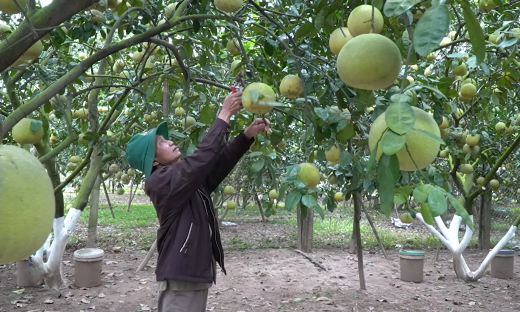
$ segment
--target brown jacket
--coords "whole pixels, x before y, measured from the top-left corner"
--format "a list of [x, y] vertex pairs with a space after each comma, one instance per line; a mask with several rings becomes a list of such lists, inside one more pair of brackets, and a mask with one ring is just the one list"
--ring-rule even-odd
[[157, 281], [168, 280], [175, 280], [202, 283], [214, 283], [212, 271], [212, 255], [225, 273], [223, 253], [217, 219], [210, 195], [230, 172], [252, 143], [254, 139], [247, 139], [242, 132], [230, 142], [225, 143], [230, 131], [229, 124], [218, 118], [199, 143], [198, 149], [191, 155], [169, 166], [160, 166], [156, 168], [145, 182], [145, 191], [150, 198], [156, 210], [160, 225], [157, 234], [157, 245], [159, 254], [156, 272]]

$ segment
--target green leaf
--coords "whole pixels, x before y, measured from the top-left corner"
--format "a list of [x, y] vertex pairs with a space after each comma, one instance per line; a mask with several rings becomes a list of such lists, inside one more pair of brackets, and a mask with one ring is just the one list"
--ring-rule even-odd
[[315, 206], [314, 205], [314, 209], [317, 213], [318, 211], [318, 213], [323, 220], [325, 216], [324, 217], [324, 212], [321, 206], [319, 204]]
[[424, 220], [427, 224], [434, 226], [434, 220], [431, 213], [430, 208], [427, 203], [422, 203], [420, 204], [421, 208], [421, 213]]
[[438, 47], [443, 38], [449, 30], [449, 24], [450, 20], [448, 7], [443, 4], [430, 7], [422, 16], [417, 23], [414, 35], [414, 48], [417, 53], [422, 56], [425, 56], [432, 52], [437, 47]]
[[26, 289], [22, 288], [14, 291], [12, 292], [19, 295], [24, 293], [25, 290]]
[[300, 167], [299, 165], [291, 165], [286, 167], [287, 175], [287, 176], [292, 177], [296, 176], [299, 172], [301, 168]]
[[404, 135], [399, 135], [394, 132], [390, 130], [389, 130], [384, 133], [382, 138], [381, 141], [381, 147], [384, 154], [388, 155], [392, 155], [396, 153], [400, 150], [402, 149], [405, 144], [406, 140], [406, 136]]
[[402, 186], [400, 187], [395, 189], [394, 198], [394, 203], [397, 204], [403, 204], [407, 201], [411, 194], [413, 190], [414, 186]]
[[466, 23], [465, 26], [468, 31], [471, 43], [473, 47], [473, 51], [476, 57], [477, 61], [477, 65], [483, 62], [485, 58], [486, 48], [485, 38], [480, 23], [474, 14], [472, 9], [470, 5], [467, 0], [462, 0], [458, 2], [462, 5], [464, 19]]
[[307, 207], [312, 209], [313, 208], [316, 206], [318, 206], [318, 204], [316, 200], [313, 196], [309, 194], [306, 194], [302, 196], [301, 201], [303, 205]]
[[393, 203], [395, 183], [396, 177], [393, 175], [390, 164], [392, 158], [398, 159], [396, 155], [388, 155], [382, 154], [379, 160], [377, 168], [378, 191], [380, 196], [380, 203], [382, 212], [389, 216], [392, 211], [393, 207]]
[[423, 0], [388, 0], [385, 4], [383, 10], [384, 14], [389, 17], [395, 17], [400, 15], [422, 1]]
[[294, 190], [289, 193], [288, 194], [285, 200], [285, 208], [287, 209], [291, 209], [297, 205], [299, 203], [302, 196], [302, 195], [298, 190]]
[[310, 36], [316, 31], [313, 23], [305, 23], [299, 27], [295, 34], [295, 39], [300, 39], [301, 37]]
[[414, 200], [420, 203], [425, 203], [428, 201], [428, 197], [430, 193], [434, 188], [434, 186], [429, 184], [424, 184], [426, 185], [420, 185], [414, 189], [413, 194]]
[[208, 105], [204, 105], [204, 106], [201, 111], [200, 116], [200, 122], [201, 122], [208, 125], [213, 123], [214, 117], [213, 109]]
[[366, 165], [367, 167], [366, 171], [369, 172], [375, 167], [376, 163], [376, 159], [377, 151], [379, 144], [376, 144], [376, 145], [372, 151], [370, 155], [369, 160]]
[[352, 162], [352, 155], [346, 151], [342, 149], [340, 152], [340, 161], [341, 165], [346, 166], [350, 165]]
[[455, 209], [457, 214], [462, 217], [463, 221], [465, 222], [467, 226], [469, 226], [472, 231], [474, 231], [474, 225], [468, 213], [462, 204], [456, 197], [449, 193], [447, 193], [447, 197], [450, 202], [450, 203], [454, 208]]
[[439, 187], [435, 187], [430, 193], [428, 196], [428, 205], [429, 205], [432, 216], [432, 217], [436, 217], [441, 215], [446, 212], [447, 208], [446, 192], [441, 188]]
[[[388, 108], [385, 113], [385, 121], [388, 127], [394, 132], [399, 135], [403, 135], [413, 128], [415, 121], [415, 115], [412, 108], [409, 104], [402, 102], [395, 102], [390, 104]], [[405, 96], [403, 95], [398, 99], [401, 99]]]
[[445, 144], [445, 143], [441, 138], [434, 134], [428, 131], [421, 129], [414, 129], [415, 131], [419, 131], [426, 135], [430, 138], [434, 140], [438, 143], [443, 144], [441, 145]]
[[258, 173], [263, 168], [265, 163], [265, 159], [263, 158], [259, 158], [251, 164], [250, 171], [253, 173]]
[[40, 130], [43, 124], [42, 121], [38, 120], [31, 120], [30, 125], [30, 129], [35, 132]]

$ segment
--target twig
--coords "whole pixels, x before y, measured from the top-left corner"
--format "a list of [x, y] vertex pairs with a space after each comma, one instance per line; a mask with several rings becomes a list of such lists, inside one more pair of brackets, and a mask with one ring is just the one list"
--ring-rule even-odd
[[327, 269], [316, 260], [312, 258], [312, 257], [305, 253], [300, 250], [296, 249], [294, 251], [302, 255], [303, 256], [316, 266], [320, 268], [325, 271], [327, 271]]
[[112, 206], [110, 200], [109, 195], [107, 191], [106, 184], [105, 186], [105, 182], [106, 181], [102, 180], [102, 184], [105, 194], [108, 204], [111, 214], [114, 220], [115, 218], [115, 217]]

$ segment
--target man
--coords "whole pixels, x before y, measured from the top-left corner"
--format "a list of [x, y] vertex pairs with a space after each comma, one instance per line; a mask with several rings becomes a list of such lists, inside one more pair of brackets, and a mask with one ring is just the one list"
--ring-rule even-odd
[[216, 263], [218, 263], [225, 275], [224, 258], [217, 219], [210, 195], [229, 173], [254, 141], [254, 137], [263, 132], [270, 133], [269, 121], [261, 118], [254, 120], [249, 126], [230, 142], [226, 142], [230, 131], [229, 122], [231, 117], [242, 108], [241, 92], [236, 92], [228, 95], [225, 99], [217, 120], [200, 141], [198, 148], [193, 154], [182, 159], [180, 151], [169, 138], [166, 122], [161, 123], [155, 128], [133, 136], [127, 146], [126, 157], [128, 162], [133, 168], [143, 171], [145, 175], [145, 192], [150, 198], [156, 210], [160, 225], [157, 234], [157, 246], [159, 254], [156, 271], [156, 276], [160, 293], [158, 305], [159, 312], [206, 312], [208, 290], [216, 280]]

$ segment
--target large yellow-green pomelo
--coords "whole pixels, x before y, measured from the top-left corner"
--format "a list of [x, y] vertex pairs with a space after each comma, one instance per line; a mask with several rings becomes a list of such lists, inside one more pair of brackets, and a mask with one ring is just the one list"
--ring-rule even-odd
[[374, 10], [374, 14], [373, 31], [372, 33], [377, 34], [381, 33], [384, 23], [383, 17], [380, 11], [376, 8], [369, 5], [364, 4], [357, 7], [352, 11], [348, 18], [347, 24], [350, 34], [354, 37], [358, 36], [358, 35], [371, 33], [372, 24], [372, 7]]
[[24, 149], [11, 145], [0, 145], [0, 264], [11, 263], [28, 257], [42, 246], [52, 229], [55, 210], [55, 201], [52, 183], [45, 169], [38, 159]]
[[331, 33], [329, 40], [329, 47], [332, 53], [337, 56], [339, 53], [341, 49], [352, 37], [347, 27], [340, 27], [342, 28], [338, 28]]
[[364, 34], [353, 38], [344, 45], [339, 54], [337, 60], [337, 71], [342, 81], [346, 84], [352, 87], [367, 90], [377, 90], [386, 88], [392, 85], [398, 76], [402, 65], [402, 59], [398, 47], [391, 40], [384, 36], [377, 34]]
[[[432, 163], [435, 159], [439, 151], [440, 144], [423, 132], [418, 130], [421, 129], [429, 132], [436, 136], [440, 137], [440, 129], [433, 117], [424, 111], [416, 107], [412, 107], [416, 120], [413, 129], [406, 133], [406, 142], [404, 147], [396, 153], [399, 161], [400, 170], [405, 171], [413, 171], [423, 169]], [[387, 127], [385, 120], [385, 113], [377, 117], [372, 126], [369, 133], [369, 147], [371, 152], [379, 141]], [[376, 158], [378, 160], [382, 152], [380, 143], [379, 142]]]
[[304, 182], [307, 183], [306, 188], [309, 189], [314, 187], [319, 183], [320, 179], [320, 173], [318, 169], [314, 164], [305, 162], [307, 163], [303, 163], [299, 164], [300, 170], [298, 174], [299, 179]]
[[43, 50], [43, 45], [41, 41], [39, 40], [35, 43], [27, 50], [20, 56], [20, 59], [25, 60], [33, 60], [38, 58], [42, 52]]
[[217, 9], [226, 12], [232, 13], [238, 11], [243, 5], [243, 0], [214, 0], [214, 4]]
[[270, 111], [274, 106], [270, 104], [276, 100], [276, 95], [272, 88], [266, 84], [258, 82], [255, 82], [248, 85], [244, 90], [242, 96], [242, 103], [244, 108], [248, 111], [252, 113], [259, 114], [264, 114]]
[[[0, 0], [0, 11], [6, 14], [14, 14], [19, 13], [22, 11], [20, 9], [13, 0]], [[18, 0], [18, 2], [22, 8], [27, 6], [27, 0]]]
[[36, 131], [31, 130], [31, 123], [36, 120], [28, 118], [23, 118], [13, 127], [12, 132], [13, 138], [17, 143], [22, 144], [35, 144], [39, 142], [43, 138], [44, 132], [43, 127], [41, 127]]
[[303, 91], [303, 84], [301, 80], [298, 76], [294, 75], [286, 75], [282, 80], [280, 84], [279, 90], [281, 95], [285, 97], [290, 99], [298, 97]]

